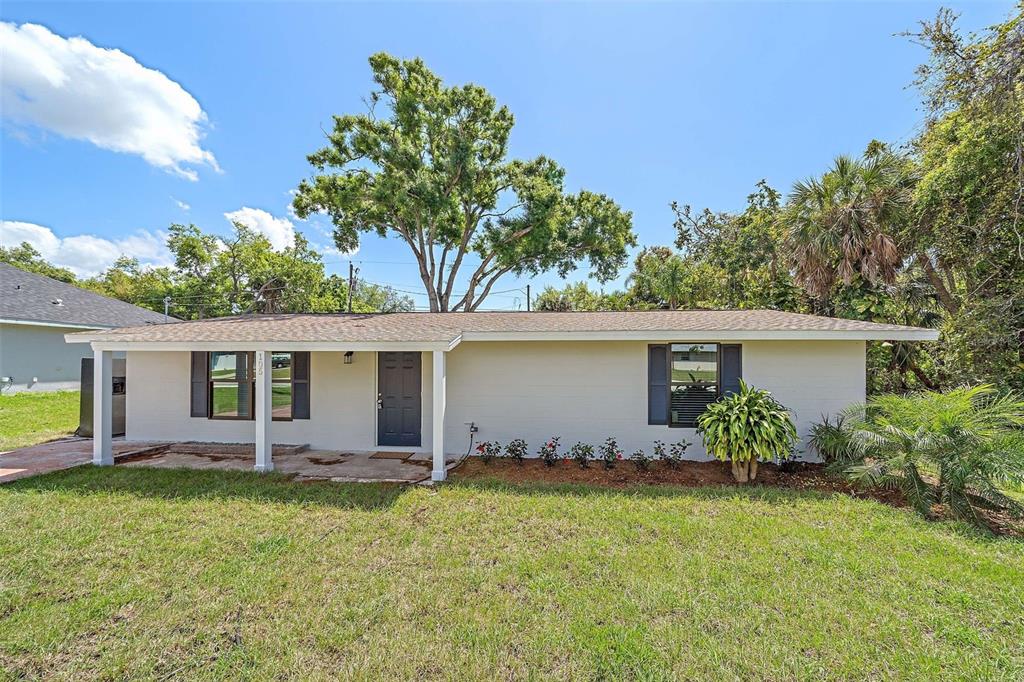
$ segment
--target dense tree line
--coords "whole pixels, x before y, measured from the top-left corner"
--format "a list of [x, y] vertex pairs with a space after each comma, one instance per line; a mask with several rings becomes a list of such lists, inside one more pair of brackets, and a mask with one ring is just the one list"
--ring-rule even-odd
[[939, 328], [942, 340], [933, 344], [872, 344], [869, 353], [871, 391], [950, 386], [965, 382], [990, 381], [1006, 387], [1024, 388], [1024, 16], [1017, 15], [981, 34], [965, 35], [957, 29], [955, 16], [947, 9], [906, 36], [927, 48], [930, 57], [915, 74], [927, 111], [918, 137], [899, 149], [875, 140], [858, 158], [839, 156], [825, 172], [794, 184], [786, 198], [762, 181], [748, 198], [746, 209], [738, 213], [699, 211], [672, 203], [676, 216], [674, 245], [646, 247], [636, 259], [625, 291], [597, 294], [581, 283], [540, 293], [537, 309], [712, 308], [766, 308]]
[[[347, 278], [325, 274], [321, 255], [313, 249], [300, 233], [296, 233], [293, 245], [276, 251], [267, 238], [240, 224], [235, 224], [233, 234], [227, 238], [204, 232], [194, 225], [174, 224], [169, 229], [168, 247], [174, 258], [174, 266], [143, 267], [135, 257], [123, 256], [104, 272], [92, 278], [79, 279], [69, 270], [49, 264], [30, 244], [0, 250], [0, 261], [160, 312], [164, 311], [164, 298], [170, 298], [169, 315], [181, 319], [192, 319], [249, 313], [337, 312], [346, 310], [349, 291]], [[413, 300], [389, 288], [357, 281], [353, 293], [353, 312], [387, 312], [413, 310]]]

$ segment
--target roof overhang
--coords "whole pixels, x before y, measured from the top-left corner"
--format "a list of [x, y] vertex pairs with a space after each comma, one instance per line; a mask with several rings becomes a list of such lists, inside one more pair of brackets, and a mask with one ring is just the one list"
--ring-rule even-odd
[[703, 342], [758, 340], [829, 341], [933, 341], [939, 338], [938, 330], [909, 330], [870, 331], [860, 330], [724, 330], [682, 331], [677, 330], [637, 331], [563, 332], [464, 332], [461, 339], [466, 342], [477, 341], [664, 341], [669, 340]]
[[449, 351], [459, 344], [460, 338], [439, 342], [351, 341], [320, 341], [306, 342], [298, 341], [276, 342], [229, 341], [157, 342], [119, 341], [115, 339], [92, 338], [83, 334], [69, 334], [64, 337], [68, 343], [89, 343], [94, 351], [254, 351], [269, 350], [285, 352], [290, 351], [383, 351]]
[[872, 331], [862, 330], [723, 330], [693, 331], [665, 330], [580, 332], [465, 332], [447, 341], [243, 341], [142, 341], [120, 340], [109, 334], [74, 333], [65, 335], [67, 343], [90, 343], [94, 350], [128, 351], [206, 351], [230, 349], [241, 351], [272, 350], [285, 351], [450, 351], [463, 342], [532, 342], [543, 341], [566, 342], [633, 341], [659, 342], [674, 341], [697, 342], [747, 341], [933, 341], [938, 339], [938, 331], [929, 329]]
[[5, 324], [31, 326], [91, 330], [110, 329], [115, 327], [107, 325], [90, 324], [90, 325], [66, 322], [33, 320], [0, 318], [0, 323]]

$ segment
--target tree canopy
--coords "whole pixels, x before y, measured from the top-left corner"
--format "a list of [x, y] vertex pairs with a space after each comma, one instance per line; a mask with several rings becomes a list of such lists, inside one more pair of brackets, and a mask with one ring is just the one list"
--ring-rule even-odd
[[345, 252], [357, 248], [362, 233], [401, 238], [416, 259], [419, 276], [427, 292], [431, 311], [471, 311], [478, 308], [499, 278], [506, 274], [535, 275], [552, 269], [564, 276], [586, 260], [597, 280], [608, 281], [627, 261], [628, 247], [635, 245], [631, 216], [606, 195], [586, 191], [566, 192], [564, 169], [544, 155], [527, 161], [508, 159], [508, 141], [515, 120], [509, 110], [478, 85], [446, 86], [420, 59], [402, 60], [380, 52], [369, 59], [377, 89], [369, 97], [370, 109], [366, 114], [335, 116], [327, 146], [307, 157], [317, 174], [300, 183], [294, 202], [295, 213], [304, 218], [319, 211], [332, 217], [336, 246]]

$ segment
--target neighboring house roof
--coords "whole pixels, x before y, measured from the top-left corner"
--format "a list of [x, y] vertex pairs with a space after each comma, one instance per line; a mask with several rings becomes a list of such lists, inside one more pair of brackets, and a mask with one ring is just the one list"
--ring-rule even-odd
[[25, 271], [5, 263], [0, 263], [0, 320], [70, 327], [101, 328], [121, 327], [162, 323], [166, 320], [163, 315], [126, 302], [111, 298], [41, 275]]
[[172, 323], [149, 327], [137, 327], [68, 336], [68, 340], [136, 344], [232, 344], [240, 351], [257, 344], [273, 344], [278, 351], [302, 344], [374, 344], [422, 343], [453, 346], [464, 340], [664, 340], [697, 341], [721, 339], [869, 339], [932, 340], [938, 337], [935, 330], [766, 310], [663, 310], [627, 312], [521, 312], [251, 315]]

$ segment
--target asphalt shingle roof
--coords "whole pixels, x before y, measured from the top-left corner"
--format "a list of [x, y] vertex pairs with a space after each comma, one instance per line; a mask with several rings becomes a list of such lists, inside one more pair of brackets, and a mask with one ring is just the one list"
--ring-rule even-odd
[[0, 263], [0, 319], [101, 327], [124, 327], [160, 323], [164, 323], [164, 315], [37, 274], [27, 272], [6, 263]]
[[104, 339], [131, 342], [448, 342], [462, 334], [487, 333], [524, 334], [554, 332], [723, 332], [723, 337], [730, 332], [862, 332], [878, 335], [895, 332], [933, 333], [919, 328], [766, 310], [664, 310], [628, 312], [527, 312], [328, 314], [249, 315], [111, 330], [93, 335]]

